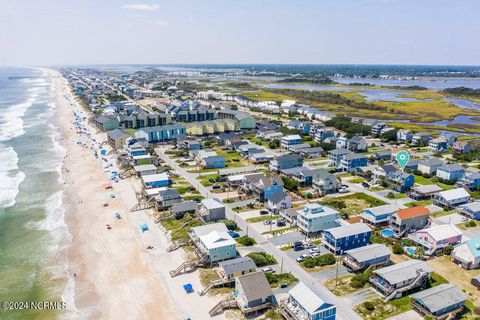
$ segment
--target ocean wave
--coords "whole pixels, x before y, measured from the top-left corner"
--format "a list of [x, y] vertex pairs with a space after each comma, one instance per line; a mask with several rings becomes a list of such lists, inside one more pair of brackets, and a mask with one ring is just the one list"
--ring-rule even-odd
[[19, 187], [22, 182], [25, 178], [25, 174], [19, 170], [18, 163], [18, 157], [13, 147], [1, 144], [0, 145], [0, 208], [12, 207], [15, 203], [15, 199], [19, 191]]

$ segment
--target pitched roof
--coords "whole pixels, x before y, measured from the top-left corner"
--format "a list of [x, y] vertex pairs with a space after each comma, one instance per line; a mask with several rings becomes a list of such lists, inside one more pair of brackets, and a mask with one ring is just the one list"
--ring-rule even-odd
[[426, 262], [418, 260], [413, 259], [401, 263], [390, 266], [374, 271], [374, 273], [382, 277], [392, 285], [413, 279], [417, 276], [417, 271], [422, 270], [426, 272], [432, 272], [431, 268]]
[[107, 134], [108, 138], [112, 139], [125, 138], [129, 137], [130, 135], [126, 132], [120, 129], [115, 129], [107, 132]]
[[345, 251], [345, 254], [351, 256], [356, 260], [361, 263], [367, 261], [380, 257], [388, 256], [392, 253], [388, 247], [383, 244], [372, 244], [370, 245], [361, 247]]
[[444, 165], [438, 168], [437, 171], [439, 170], [447, 172], [461, 171], [465, 171], [465, 168], [456, 163], [454, 163], [450, 164]]
[[433, 185], [426, 185], [415, 187], [414, 186], [413, 190], [423, 194], [427, 193], [431, 193], [438, 192], [443, 190], [442, 188], [435, 184], [431, 184]]
[[[294, 287], [289, 291], [289, 295], [293, 298], [311, 315], [312, 315], [320, 309], [326, 304], [318, 295], [309, 288], [302, 282], [300, 282]], [[329, 303], [328, 306], [332, 306]]]
[[402, 219], [408, 219], [416, 217], [430, 214], [430, 210], [424, 206], [417, 206], [409, 208], [401, 209], [400, 209], [396, 211], [397, 216]]
[[353, 153], [349, 150], [341, 148], [337, 149], [334, 149], [329, 151], [329, 154], [334, 155], [344, 155]]
[[256, 269], [256, 265], [253, 260], [249, 257], [240, 257], [238, 258], [232, 259], [220, 262], [219, 265], [225, 272], [227, 274], [231, 274], [248, 270], [254, 270]]
[[277, 190], [277, 191], [270, 195], [268, 201], [273, 203], [276, 204], [282, 201], [288, 194], [282, 190]]
[[453, 200], [466, 197], [470, 197], [470, 194], [463, 188], [455, 188], [457, 189], [453, 189], [444, 191], [438, 193], [439, 195], [440, 196], [447, 201]]
[[418, 232], [427, 232], [436, 242], [444, 240], [457, 236], [460, 236], [464, 234], [456, 227], [457, 226], [446, 224], [442, 224], [444, 225], [439, 225], [424, 229], [417, 231]]
[[204, 234], [199, 236], [200, 241], [204, 244], [207, 249], [211, 249], [223, 247], [232, 245], [236, 245], [236, 241], [227, 233], [229, 232], [217, 231], [211, 231], [210, 233]]
[[237, 278], [242, 288], [246, 298], [247, 302], [251, 302], [257, 300], [268, 297], [273, 296], [273, 292], [268, 282], [264, 273], [262, 272], [254, 272], [241, 276]]
[[152, 182], [157, 181], [162, 181], [169, 180], [169, 178], [168, 174], [164, 173], [160, 173], [162, 174], [154, 174], [141, 176], [144, 183]]
[[194, 201], [186, 201], [182, 202], [174, 203], [171, 210], [176, 213], [179, 212], [193, 211], [196, 209], [197, 205], [198, 204]]
[[475, 258], [478, 257], [480, 257], [480, 237], [475, 237], [477, 238], [470, 239], [465, 242], [467, 245], [472, 254]]
[[205, 199], [201, 200], [202, 205], [207, 209], [209, 210], [212, 209], [224, 208], [225, 206], [217, 200], [212, 198], [207, 198], [209, 199]]
[[464, 204], [458, 207], [460, 207], [472, 212], [480, 212], [480, 201], [475, 201], [475, 202]]
[[192, 229], [193, 233], [198, 236], [204, 235], [209, 233], [213, 231], [225, 232], [229, 232], [224, 223], [214, 223], [212, 224], [207, 224], [202, 226], [194, 227]]
[[443, 309], [464, 301], [468, 298], [466, 294], [458, 287], [456, 285], [452, 284], [445, 283], [416, 293], [410, 296], [416, 300], [420, 300], [424, 306], [428, 308], [430, 312], [434, 313]]
[[368, 212], [374, 216], [376, 216], [395, 212], [399, 209], [398, 206], [394, 205], [387, 205], [389, 204], [370, 208], [367, 208], [363, 211]]
[[429, 167], [434, 166], [440, 166], [444, 164], [445, 163], [441, 160], [437, 158], [431, 158], [427, 159], [419, 161], [419, 165], [424, 165]]

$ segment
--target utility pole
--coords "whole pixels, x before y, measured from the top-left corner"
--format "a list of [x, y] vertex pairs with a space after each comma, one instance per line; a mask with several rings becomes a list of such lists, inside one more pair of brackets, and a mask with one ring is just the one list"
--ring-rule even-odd
[[282, 256], [280, 270], [280, 274], [283, 274], [283, 262], [284, 258]]
[[336, 280], [335, 278], [336, 282], [336, 286], [338, 285], [338, 281], [339, 265], [339, 260], [337, 257], [336, 262]]

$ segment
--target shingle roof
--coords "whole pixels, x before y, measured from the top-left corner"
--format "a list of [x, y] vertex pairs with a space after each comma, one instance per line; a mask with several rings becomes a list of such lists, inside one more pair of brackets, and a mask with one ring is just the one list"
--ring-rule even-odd
[[334, 155], [344, 155], [353, 153], [349, 150], [341, 148], [337, 149], [334, 149], [329, 151], [329, 154]]
[[440, 196], [447, 201], [448, 201], [465, 197], [470, 197], [470, 194], [463, 188], [459, 188], [450, 190], [443, 191], [438, 193], [439, 195]]
[[201, 236], [202, 235], [207, 234], [213, 231], [226, 232], [228, 232], [228, 230], [225, 225], [224, 223], [212, 223], [214, 224], [209, 224], [192, 228], [192, 230], [197, 236]]
[[273, 202], [271, 203], [276, 204], [283, 200], [288, 194], [286, 193], [282, 190], [279, 190], [270, 195], [270, 196], [268, 199], [268, 201]]
[[438, 192], [443, 190], [442, 188], [435, 184], [431, 184], [433, 185], [425, 185], [417, 187], [414, 187], [413, 190], [417, 191], [417, 192], [425, 194], [425, 193], [429, 193]]
[[174, 203], [171, 209], [174, 213], [185, 212], [189, 211], [193, 211], [196, 209], [197, 205], [198, 204], [194, 201], [186, 201], [182, 202]]
[[256, 266], [253, 260], [249, 257], [241, 257], [233, 259], [232, 259], [225, 261], [219, 263], [219, 265], [224, 271], [227, 275], [249, 270], [255, 270]]
[[466, 294], [458, 287], [456, 285], [452, 284], [445, 283], [419, 292], [412, 295], [411, 296], [413, 299], [421, 301], [423, 305], [427, 307], [430, 312], [434, 313], [443, 309], [464, 301], [468, 298]]
[[417, 231], [418, 232], [426, 232], [437, 242], [439, 242], [456, 236], [460, 236], [463, 234], [456, 226], [447, 224], [442, 224], [444, 225], [439, 225], [424, 229]]
[[264, 273], [262, 272], [255, 272], [245, 275], [241, 276], [237, 278], [244, 292], [247, 302], [251, 302], [257, 300], [268, 297], [273, 296], [273, 292], [268, 282]]
[[465, 168], [456, 163], [451, 163], [453, 164], [448, 164], [440, 167], [436, 170], [438, 171], [439, 170], [447, 172], [461, 171], [465, 171]]
[[416, 206], [411, 208], [401, 209], [397, 210], [396, 215], [401, 219], [408, 219], [416, 217], [430, 214], [430, 210], [424, 206]]
[[361, 263], [380, 257], [388, 256], [392, 253], [388, 247], [383, 244], [372, 244], [367, 246], [345, 251], [345, 254], [351, 256], [357, 261]]

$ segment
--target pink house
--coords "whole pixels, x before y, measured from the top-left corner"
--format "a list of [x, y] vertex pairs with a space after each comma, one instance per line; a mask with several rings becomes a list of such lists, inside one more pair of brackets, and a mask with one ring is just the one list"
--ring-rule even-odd
[[462, 233], [457, 227], [453, 225], [445, 224], [419, 230], [409, 235], [408, 238], [417, 244], [425, 249], [425, 255], [431, 255], [438, 251], [440, 251], [450, 244], [453, 246], [461, 243], [462, 239]]

